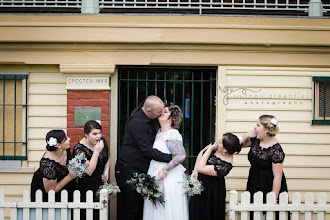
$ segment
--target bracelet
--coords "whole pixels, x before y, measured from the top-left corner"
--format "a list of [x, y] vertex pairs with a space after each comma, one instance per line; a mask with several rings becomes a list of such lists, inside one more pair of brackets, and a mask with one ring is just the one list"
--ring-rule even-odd
[[94, 151], [93, 154], [95, 154], [99, 156], [99, 153]]

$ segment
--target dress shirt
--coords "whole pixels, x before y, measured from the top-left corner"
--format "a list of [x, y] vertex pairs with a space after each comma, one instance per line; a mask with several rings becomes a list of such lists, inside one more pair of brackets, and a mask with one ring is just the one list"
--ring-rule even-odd
[[146, 173], [148, 169], [151, 159], [158, 161], [163, 162], [170, 162], [172, 159], [172, 155], [163, 153], [158, 150], [153, 148], [153, 141], [154, 143], [156, 133], [152, 122], [146, 115], [142, 109], [140, 109], [131, 115], [126, 124], [124, 138], [121, 150], [118, 156], [118, 162], [123, 165], [140, 171]]

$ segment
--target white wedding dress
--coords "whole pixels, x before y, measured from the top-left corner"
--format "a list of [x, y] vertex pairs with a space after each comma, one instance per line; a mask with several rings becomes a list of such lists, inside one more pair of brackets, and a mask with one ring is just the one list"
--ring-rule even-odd
[[[144, 200], [143, 220], [189, 220], [188, 200], [181, 183], [184, 179], [184, 173], [186, 169], [181, 164], [174, 168], [169, 171], [167, 177], [158, 182], [164, 194], [165, 201], [165, 205], [163, 207], [159, 202], [155, 208], [152, 203], [148, 200]], [[153, 147], [164, 153], [171, 154], [166, 144], [166, 140], [178, 140], [182, 142], [182, 135], [175, 129], [171, 129], [164, 132], [158, 131], [154, 142]], [[148, 174], [152, 176], [157, 176], [159, 171], [167, 165], [167, 163], [152, 160], [149, 167]]]

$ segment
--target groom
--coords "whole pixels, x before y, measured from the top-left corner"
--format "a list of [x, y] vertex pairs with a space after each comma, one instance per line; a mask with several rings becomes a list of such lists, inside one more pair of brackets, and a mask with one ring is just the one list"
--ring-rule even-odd
[[156, 133], [151, 120], [156, 119], [161, 116], [164, 108], [164, 103], [159, 97], [152, 95], [146, 98], [142, 108], [139, 109], [131, 115], [126, 124], [124, 137], [120, 153], [119, 153], [115, 169], [115, 174], [117, 183], [121, 190], [121, 194], [124, 198], [124, 202], [123, 219], [128, 220], [137, 220], [142, 219], [143, 205], [143, 197], [130, 187], [125, 181], [132, 178], [134, 173], [147, 173], [150, 161], [154, 160], [162, 162], [170, 162], [172, 158], [172, 154], [165, 154], [153, 148], [153, 141], [154, 143]]

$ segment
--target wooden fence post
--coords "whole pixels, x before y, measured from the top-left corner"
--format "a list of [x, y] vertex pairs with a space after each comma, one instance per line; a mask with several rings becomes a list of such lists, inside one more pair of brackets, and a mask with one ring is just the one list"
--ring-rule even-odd
[[99, 203], [100, 207], [100, 220], [107, 220], [108, 218], [108, 194], [106, 189], [101, 189], [100, 194], [100, 205]]
[[74, 195], [73, 202], [75, 206], [74, 207], [74, 220], [78, 219], [79, 220], [80, 218], [80, 209], [76, 209], [80, 206], [80, 192], [79, 190], [75, 190], [74, 193]]
[[[68, 192], [66, 190], [62, 190], [61, 193], [61, 202], [64, 203], [68, 203]], [[67, 220], [68, 216], [68, 209], [66, 208], [62, 208], [61, 211], [61, 220]]]
[[[35, 196], [36, 200], [35, 202], [40, 204], [41, 203], [43, 202], [43, 195], [41, 190], [40, 189], [36, 191], [36, 195]], [[42, 218], [42, 208], [36, 208], [36, 219], [38, 219]]]
[[[86, 203], [93, 203], [93, 191], [89, 190], [86, 193]], [[86, 219], [93, 219], [93, 210], [92, 208], [88, 208], [87, 210], [86, 208]]]
[[[314, 204], [313, 193], [306, 193], [305, 196], [305, 205], [309, 206], [313, 206]], [[305, 220], [312, 220], [313, 212], [311, 211], [305, 211]]]
[[[282, 192], [279, 196], [279, 204], [282, 206], [288, 205], [288, 193], [286, 192]], [[286, 220], [287, 218], [287, 216], [288, 212], [286, 211], [282, 211], [280, 212], [279, 213], [279, 219], [282, 220]]]
[[[30, 201], [30, 194], [28, 190], [25, 190], [23, 193], [23, 202], [25, 203], [29, 203]], [[23, 220], [29, 220], [30, 218], [30, 209], [28, 208], [23, 208]]]
[[[275, 192], [269, 192], [266, 196], [266, 201], [267, 205], [272, 205], [276, 204], [275, 197], [275, 195], [276, 197]], [[275, 211], [267, 211], [266, 215], [266, 219], [269, 220], [274, 220], [275, 218]]]
[[[246, 205], [250, 205], [250, 192], [246, 191], [245, 192], [241, 194], [241, 203], [243, 206]], [[249, 220], [250, 218], [250, 212], [248, 211], [242, 211], [241, 214], [241, 220]]]
[[238, 200], [237, 198], [238, 194], [237, 196], [237, 191], [232, 191], [234, 190], [230, 191], [230, 199], [229, 203], [230, 207], [229, 214], [229, 219], [232, 220], [236, 220], [237, 216], [236, 215], [235, 205], [237, 205], [237, 200]]
[[[324, 193], [319, 193], [318, 196], [318, 205], [320, 205], [325, 206], [326, 204], [326, 194]], [[326, 219], [325, 217], [325, 213], [327, 212], [323, 211], [319, 211], [318, 214], [318, 220], [324, 220]]]
[[[254, 194], [254, 200], [253, 198], [254, 204], [255, 206], [262, 205], [263, 205], [263, 193], [260, 191]], [[254, 220], [261, 220], [262, 218], [262, 212], [260, 211], [254, 211], [253, 217], [254, 215]]]
[[[50, 190], [48, 193], [48, 203], [50, 204], [54, 204], [55, 202], [55, 192], [54, 190]], [[51, 220], [55, 220], [55, 208], [49, 208], [48, 211], [48, 219]]]
[[[298, 192], [296, 192], [292, 194], [292, 205], [296, 206], [300, 206], [301, 204], [301, 194]], [[292, 220], [299, 220], [300, 218], [300, 212], [298, 211], [293, 211], [292, 214]]]

